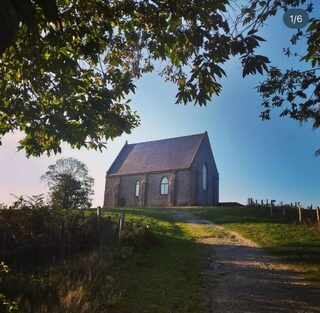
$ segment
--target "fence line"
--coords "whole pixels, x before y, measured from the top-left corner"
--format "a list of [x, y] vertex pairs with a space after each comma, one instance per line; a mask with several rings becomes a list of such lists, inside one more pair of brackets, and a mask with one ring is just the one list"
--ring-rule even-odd
[[282, 216], [283, 218], [296, 220], [300, 223], [304, 222], [317, 223], [320, 225], [320, 207], [311, 205], [306, 208], [300, 205], [300, 202], [291, 203], [289, 204], [284, 204], [282, 200], [279, 204], [275, 204], [277, 200], [271, 200], [267, 199], [263, 200], [259, 200], [251, 198], [248, 198], [247, 206], [259, 208], [262, 214], [265, 210], [269, 212], [270, 216]]

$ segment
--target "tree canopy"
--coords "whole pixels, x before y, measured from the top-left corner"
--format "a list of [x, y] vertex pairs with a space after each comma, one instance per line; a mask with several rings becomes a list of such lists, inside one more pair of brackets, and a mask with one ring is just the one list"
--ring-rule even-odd
[[[280, 116], [287, 116], [301, 123], [303, 122], [310, 121], [315, 129], [320, 128], [320, 78], [319, 74], [320, 68], [320, 23], [319, 14], [316, 18], [311, 16], [307, 27], [302, 29], [298, 29], [291, 39], [291, 47], [283, 48], [284, 54], [288, 57], [294, 58], [300, 61], [300, 66], [288, 69], [284, 69], [278, 66], [271, 66], [268, 72], [267, 79], [257, 86], [257, 90], [262, 98], [262, 110], [261, 117], [264, 121], [270, 119], [271, 112], [280, 108]], [[258, 30], [271, 16], [275, 15], [280, 10], [285, 11], [292, 7], [304, 7], [310, 15], [314, 10], [313, 1], [301, 0], [271, 1], [261, 1], [251, 0], [249, 5], [243, 12], [243, 22], [251, 24]], [[296, 45], [301, 45], [305, 46], [305, 52], [301, 55], [294, 51]], [[320, 148], [315, 154], [320, 155]]]
[[76, 208], [87, 208], [91, 206], [91, 197], [93, 193], [93, 178], [89, 177], [87, 167], [83, 163], [76, 159], [72, 158], [61, 158], [54, 165], [50, 165], [47, 172], [40, 179], [47, 183], [50, 190], [50, 197], [51, 205], [55, 208], [65, 209]]
[[[61, 142], [68, 142], [72, 147], [102, 149], [107, 139], [129, 132], [139, 124], [139, 115], [131, 110], [128, 95], [135, 90], [135, 81], [145, 73], [153, 71], [156, 63], [161, 65], [161, 76], [177, 85], [176, 103], [193, 103], [204, 106], [214, 96], [219, 94], [222, 87], [218, 79], [225, 75], [222, 65], [234, 55], [240, 58], [244, 76], [268, 71], [268, 57], [254, 53], [264, 39], [258, 36], [259, 29], [271, 15], [275, 15], [278, 10], [298, 6], [310, 2], [307, 9], [312, 12], [311, 1], [299, 0], [266, 1], [252, 0], [238, 10], [234, 8], [236, 1], [218, 0], [135, 0], [115, 1], [93, 0], [84, 1], [76, 0], [4, 0], [0, 6], [0, 19], [9, 31], [0, 37], [0, 137], [11, 131], [19, 130], [25, 133], [25, 138], [20, 141], [20, 149], [25, 149], [27, 155], [39, 156], [43, 153], [61, 152]], [[268, 119], [272, 108], [290, 102], [281, 114], [300, 120], [311, 118], [317, 122], [313, 125], [318, 128], [319, 114], [319, 78], [316, 73], [319, 62], [319, 35], [320, 23], [318, 19], [312, 19], [307, 29], [303, 33], [300, 29], [293, 40], [293, 45], [303, 36], [307, 38], [307, 53], [300, 60], [311, 64], [311, 69], [300, 77], [292, 71], [282, 73], [280, 69], [272, 67], [267, 80], [257, 88], [262, 95], [264, 110], [261, 117]], [[307, 91], [315, 87], [309, 100]], [[233, 12], [239, 12], [238, 18], [231, 18]], [[295, 102], [298, 97], [307, 101]], [[290, 94], [290, 88], [295, 88]]]

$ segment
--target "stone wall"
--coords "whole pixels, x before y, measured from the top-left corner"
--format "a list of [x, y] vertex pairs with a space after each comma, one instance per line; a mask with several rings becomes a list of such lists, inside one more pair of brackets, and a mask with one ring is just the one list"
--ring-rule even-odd
[[[127, 176], [122, 176], [120, 177], [119, 200], [119, 206], [126, 207], [138, 207], [143, 206], [144, 202], [144, 190], [143, 190], [145, 185], [144, 183], [146, 179], [146, 175], [125, 175]], [[140, 192], [138, 197], [135, 196], [135, 190], [136, 182], [139, 181], [140, 183]]]
[[[170, 196], [170, 191], [172, 192], [172, 184], [172, 180], [175, 179], [175, 173], [173, 172], [163, 172], [161, 173], [151, 173], [147, 175], [147, 181], [146, 202], [146, 206], [167, 206], [172, 205], [171, 200], [172, 202], [172, 193]], [[168, 178], [169, 182], [169, 193], [166, 195], [161, 195], [160, 190], [160, 185], [161, 179], [165, 176]]]
[[[219, 175], [212, 152], [209, 140], [207, 136], [205, 136], [199, 148], [191, 167], [192, 168], [194, 185], [192, 188], [195, 191], [193, 203], [197, 205], [214, 205], [218, 204], [219, 200]], [[207, 189], [203, 191], [203, 165], [207, 163]]]
[[[106, 177], [106, 183], [104, 207], [130, 207], [153, 206], [157, 206], [188, 205], [192, 204], [192, 181], [191, 183], [192, 174], [190, 170], [185, 170], [185, 171], [153, 173], [137, 175], [109, 176]], [[163, 196], [160, 192], [160, 182], [165, 175], [168, 179], [169, 183], [169, 193]], [[138, 197], [135, 196], [135, 189], [136, 181], [140, 181], [140, 193]]]
[[178, 206], [187, 205], [192, 205], [194, 201], [193, 198], [194, 198], [192, 190], [192, 173], [189, 169], [184, 171], [178, 171], [176, 175], [176, 179], [175, 190], [176, 190], [175, 205], [180, 205]]
[[118, 193], [120, 181], [120, 177], [114, 176], [106, 176], [105, 192], [104, 197], [104, 207], [116, 207], [118, 204]]

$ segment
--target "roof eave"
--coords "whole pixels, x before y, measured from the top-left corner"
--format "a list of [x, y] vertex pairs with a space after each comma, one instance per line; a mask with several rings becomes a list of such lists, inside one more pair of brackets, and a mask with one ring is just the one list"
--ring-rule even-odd
[[118, 174], [120, 173], [109, 174], [107, 173], [106, 177], [126, 176], [139, 175], [154, 174], [170, 172], [174, 172], [190, 170], [191, 168], [192, 167], [187, 167], [185, 168], [179, 168], [169, 169], [157, 171], [148, 171], [144, 172], [128, 173], [124, 173]]
[[108, 174], [113, 166], [117, 163], [116, 162], [121, 155], [125, 148], [128, 144], [127, 140], [121, 149], [117, 156], [114, 160], [109, 168], [106, 173], [108, 176]]

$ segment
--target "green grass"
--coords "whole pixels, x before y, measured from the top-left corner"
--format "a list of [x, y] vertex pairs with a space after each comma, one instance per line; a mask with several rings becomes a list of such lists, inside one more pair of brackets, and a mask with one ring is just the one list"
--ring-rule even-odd
[[[120, 212], [125, 212], [125, 219], [130, 223], [147, 225], [156, 238], [147, 248], [137, 251], [131, 247], [103, 246], [93, 251], [74, 256], [62, 263], [58, 263], [29, 275], [22, 273], [13, 273], [11, 283], [18, 295], [17, 288], [29, 293], [28, 303], [25, 303], [25, 310], [20, 312], [51, 313], [64, 311], [69, 313], [105, 313], [149, 313], [200, 313], [205, 311], [203, 299], [201, 274], [206, 258], [210, 252], [210, 246], [199, 242], [202, 238], [223, 236], [223, 233], [209, 225], [202, 224], [200, 226], [175, 220], [172, 211], [179, 208], [167, 209], [132, 208], [126, 209], [103, 210], [103, 216], [111, 215], [117, 219]], [[308, 277], [320, 282], [320, 232], [318, 228], [301, 225], [284, 223], [279, 219], [269, 217], [256, 210], [238, 207], [214, 207], [212, 208], [188, 208], [188, 210], [198, 216], [209, 220], [235, 231], [265, 247], [269, 253], [278, 255], [287, 263], [301, 267]], [[85, 214], [94, 214], [92, 210]]]
[[[125, 212], [125, 220], [131, 224], [146, 224], [154, 235], [154, 239], [147, 249], [135, 250], [136, 246], [102, 245], [93, 251], [75, 255], [61, 263], [57, 262], [32, 273], [12, 271], [0, 284], [0, 290], [4, 290], [10, 299], [18, 301], [19, 306], [19, 312], [50, 313], [60, 312], [75, 313], [135, 313], [140, 312], [149, 313], [200, 313], [204, 311], [201, 283], [201, 271], [209, 251], [208, 246], [200, 243], [196, 240], [210, 235], [210, 226], [204, 226], [200, 228], [190, 224], [174, 221], [171, 209], [139, 209], [103, 210], [102, 215], [118, 218], [120, 212]], [[85, 214], [94, 214], [94, 211], [89, 211]]]
[[262, 214], [259, 210], [253, 208], [241, 207], [214, 207], [212, 208], [199, 208], [189, 209], [196, 215], [221, 225], [230, 230], [236, 231], [245, 237], [255, 242], [266, 249], [268, 253], [281, 257], [284, 262], [303, 271], [308, 279], [316, 285], [320, 285], [320, 227], [294, 223], [286, 223], [279, 217], [271, 217], [266, 214]]
[[181, 312], [193, 312], [195, 313], [203, 311], [203, 300], [201, 292], [201, 277], [200, 272], [208, 250], [206, 246], [198, 243], [195, 239], [201, 235], [191, 226], [187, 224], [174, 221], [169, 209], [120, 209], [126, 213], [126, 219], [130, 221], [142, 222], [150, 227], [157, 239], [156, 245], [144, 253], [138, 256], [136, 262], [136, 266], [128, 272], [127, 289], [123, 297], [121, 304], [124, 312], [152, 312], [156, 313]]

